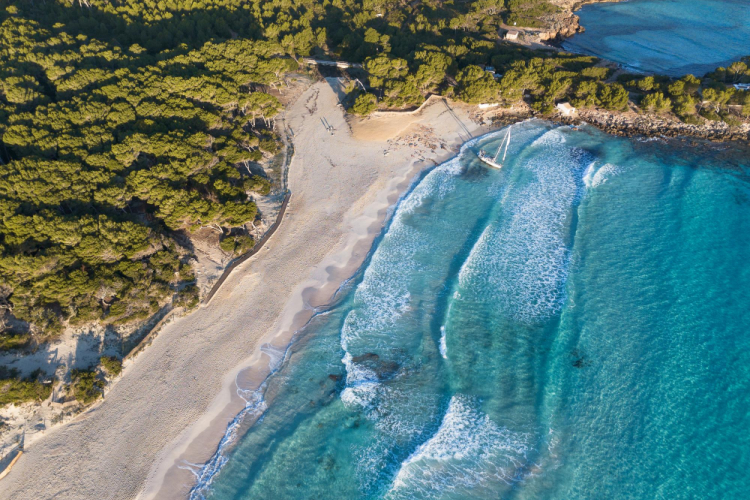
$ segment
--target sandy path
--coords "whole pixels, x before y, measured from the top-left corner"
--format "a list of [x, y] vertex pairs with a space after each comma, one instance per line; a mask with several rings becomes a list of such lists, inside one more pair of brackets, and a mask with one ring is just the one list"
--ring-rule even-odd
[[[394, 203], [418, 170], [453, 155], [453, 150], [469, 133], [476, 134], [479, 127], [468, 119], [468, 110], [456, 106], [451, 114], [440, 99], [424, 108], [405, 130], [395, 127], [402, 138], [390, 141], [387, 133], [374, 134], [377, 140], [354, 139], [331, 86], [338, 82], [321, 82], [311, 87], [286, 112], [286, 124], [293, 130], [296, 155], [291, 165], [289, 180], [292, 196], [285, 220], [266, 248], [235, 271], [208, 305], [165, 326], [152, 345], [127, 366], [124, 377], [114, 386], [103, 403], [70, 424], [54, 429], [32, 445], [0, 485], [0, 499], [107, 499], [144, 498], [183, 498], [193, 483], [192, 472], [176, 467], [184, 462], [201, 463], [211, 457], [229, 421], [245, 404], [235, 393], [235, 379], [239, 372], [248, 387], [267, 371], [269, 358], [258, 351], [264, 341], [283, 346], [293, 331], [310, 316], [311, 305], [323, 304], [346, 277], [361, 264], [385, 217], [387, 207]], [[331, 135], [320, 120], [325, 119], [336, 131]]]

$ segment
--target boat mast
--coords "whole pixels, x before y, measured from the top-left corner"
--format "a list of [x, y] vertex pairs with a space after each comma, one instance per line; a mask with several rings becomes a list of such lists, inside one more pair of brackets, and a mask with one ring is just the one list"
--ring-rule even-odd
[[510, 140], [512, 125], [509, 127], [507, 137], [507, 141], [505, 146], [505, 150], [503, 158], [503, 162], [504, 162], [506, 157]]
[[503, 149], [503, 146], [507, 138], [507, 132], [506, 135], [501, 142], [501, 143], [498, 147], [497, 151], [494, 157], [493, 156], [493, 161], [497, 161], [497, 159], [501, 150]]

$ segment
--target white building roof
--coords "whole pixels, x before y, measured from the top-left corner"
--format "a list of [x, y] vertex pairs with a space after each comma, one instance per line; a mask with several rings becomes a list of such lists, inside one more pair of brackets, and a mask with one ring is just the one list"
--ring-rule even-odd
[[574, 114], [577, 110], [571, 105], [567, 102], [557, 103], [556, 107], [563, 115], [568, 116]]

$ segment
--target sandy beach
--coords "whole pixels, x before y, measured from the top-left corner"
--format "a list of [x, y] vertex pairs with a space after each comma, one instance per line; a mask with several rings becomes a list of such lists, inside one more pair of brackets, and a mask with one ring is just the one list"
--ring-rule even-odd
[[283, 120], [294, 141], [295, 155], [289, 169], [289, 186], [292, 196], [283, 222], [264, 249], [236, 269], [208, 305], [165, 325], [151, 345], [125, 366], [125, 374], [101, 403], [69, 424], [52, 429], [29, 447], [0, 487], [0, 499], [67, 499], [184, 498], [196, 480], [192, 471], [212, 456], [229, 423], [246, 405], [236, 389], [254, 390], [269, 372], [269, 366], [298, 330], [310, 318], [315, 307], [328, 302], [343, 280], [351, 276], [366, 256], [391, 207], [420, 171], [453, 156], [462, 142], [485, 131], [474, 107], [463, 107], [434, 97], [416, 113], [383, 113], [367, 120], [347, 120], [337, 98], [341, 91], [339, 81], [332, 79], [311, 85], [286, 111]]

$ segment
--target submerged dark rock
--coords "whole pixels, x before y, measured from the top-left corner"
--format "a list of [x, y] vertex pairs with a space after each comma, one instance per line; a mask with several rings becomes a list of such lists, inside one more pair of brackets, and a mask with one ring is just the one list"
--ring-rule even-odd
[[365, 354], [358, 356], [353, 357], [352, 360], [354, 363], [377, 362], [379, 359], [379, 355], [374, 353], [365, 353]]
[[365, 353], [365, 354], [353, 357], [352, 361], [373, 372], [374, 372], [379, 379], [385, 379], [391, 377], [399, 368], [399, 364], [394, 361], [381, 360], [379, 355], [375, 353]]

